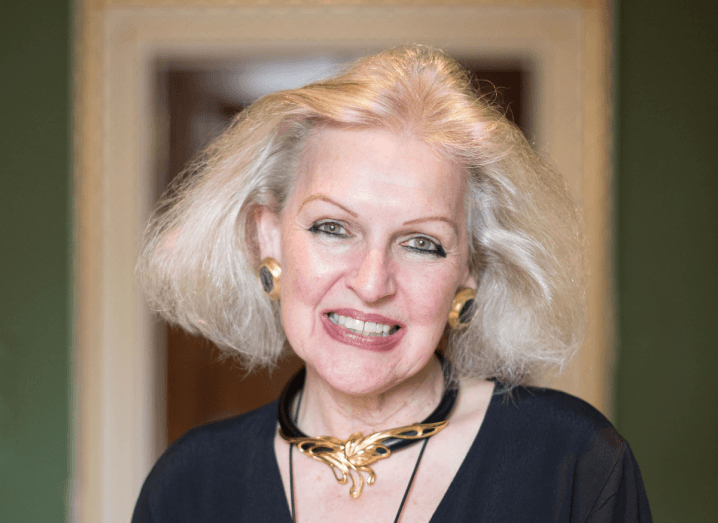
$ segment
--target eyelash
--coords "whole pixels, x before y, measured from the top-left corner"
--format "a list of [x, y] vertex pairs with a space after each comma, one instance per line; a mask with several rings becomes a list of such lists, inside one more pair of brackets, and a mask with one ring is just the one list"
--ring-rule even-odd
[[[437, 241], [424, 236], [417, 236], [405, 241], [402, 245], [405, 249], [422, 254], [428, 254], [436, 257], [445, 258], [446, 253], [442, 245]], [[351, 236], [341, 223], [333, 221], [326, 221], [322, 222], [315, 222], [308, 230], [316, 235], [320, 234], [336, 238], [347, 238]], [[424, 241], [435, 246], [435, 249], [426, 249], [403, 244], [413, 241]], [[343, 230], [346, 232], [337, 232], [324, 229], [323, 227], [334, 227], [339, 230]]]
[[434, 256], [444, 258], [446, 257], [446, 253], [442, 245], [438, 242], [434, 240], [427, 237], [422, 236], [418, 236], [411, 239], [404, 243], [415, 241], [424, 241], [435, 246], [435, 249], [425, 249], [411, 246], [407, 245], [403, 245], [405, 248], [417, 252], [430, 254]]
[[[345, 238], [350, 236], [346, 231], [345, 227], [341, 223], [333, 221], [325, 221], [321, 222], [316, 222], [310, 227], [309, 231], [315, 234], [322, 234], [330, 236], [335, 237]], [[338, 229], [342, 229], [346, 232], [337, 232], [321, 229], [325, 226], [334, 226]]]

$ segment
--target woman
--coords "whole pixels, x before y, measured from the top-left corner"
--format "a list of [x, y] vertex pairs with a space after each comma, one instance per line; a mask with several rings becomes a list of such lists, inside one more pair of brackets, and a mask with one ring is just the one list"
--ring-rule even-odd
[[151, 224], [139, 269], [152, 302], [165, 318], [215, 341], [249, 366], [272, 365], [284, 350], [293, 350], [307, 364], [278, 401], [247, 415], [190, 431], [164, 454], [147, 479], [135, 511], [134, 522], [315, 521], [594, 521], [651, 521], [639, 471], [628, 445], [602, 415], [580, 400], [558, 392], [523, 386], [548, 366], [561, 366], [582, 337], [581, 239], [573, 206], [559, 175], [539, 161], [519, 131], [471, 90], [465, 71], [440, 51], [408, 46], [366, 58], [335, 78], [265, 97], [241, 114], [230, 129], [209, 148], [192, 177], [175, 189]]

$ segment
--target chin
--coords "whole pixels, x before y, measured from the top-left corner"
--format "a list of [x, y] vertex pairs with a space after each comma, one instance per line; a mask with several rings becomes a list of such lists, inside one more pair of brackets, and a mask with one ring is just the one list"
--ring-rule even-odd
[[334, 389], [342, 393], [355, 396], [367, 396], [381, 394], [401, 384], [421, 371], [432, 357], [433, 349], [424, 359], [423, 364], [414, 365], [400, 358], [401, 346], [389, 352], [368, 351], [349, 346], [337, 347], [315, 364], [311, 359], [305, 361], [316, 376]]
[[396, 380], [386, 377], [389, 379], [382, 379], [378, 376], [373, 376], [371, 380], [363, 379], [357, 375], [345, 376], [333, 374], [325, 376], [320, 375], [324, 380], [336, 390], [346, 395], [361, 397], [378, 395], [383, 393], [401, 383], [401, 380]]

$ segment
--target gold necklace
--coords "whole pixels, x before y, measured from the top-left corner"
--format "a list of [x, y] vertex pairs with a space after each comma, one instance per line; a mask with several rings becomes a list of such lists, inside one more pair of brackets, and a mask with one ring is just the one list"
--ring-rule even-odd
[[[417, 471], [428, 442], [428, 437], [425, 439], [414, 467], [410, 478], [406, 488], [398, 510], [393, 523], [398, 523], [404, 506], [414, 480]], [[295, 504], [293, 482], [293, 469], [292, 450], [294, 446], [290, 444], [289, 455], [289, 475], [291, 510], [291, 520], [296, 523], [295, 514]]]
[[[301, 370], [286, 386], [279, 400], [278, 413], [281, 437], [292, 445], [296, 445], [302, 453], [329, 466], [338, 482], [343, 485], [351, 478], [350, 496], [356, 499], [361, 495], [365, 483], [372, 485], [376, 479], [376, 474], [370, 466], [378, 460], [388, 458], [392, 452], [405, 448], [422, 439], [427, 438], [441, 431], [448, 423], [447, 418], [456, 400], [458, 389], [448, 383], [449, 370], [448, 365], [440, 355], [445, 384], [444, 391], [439, 405], [423, 422], [371, 434], [365, 437], [361, 432], [353, 433], [346, 441], [330, 436], [309, 437], [300, 431], [288, 413], [293, 398], [303, 386], [306, 374], [305, 369]], [[368, 474], [366, 482], [362, 473]]]

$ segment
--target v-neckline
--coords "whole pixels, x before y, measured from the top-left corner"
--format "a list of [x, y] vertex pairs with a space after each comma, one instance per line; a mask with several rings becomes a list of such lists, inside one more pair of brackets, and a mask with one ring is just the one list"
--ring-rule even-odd
[[494, 382], [494, 386], [489, 404], [480, 425], [477, 433], [468, 451], [464, 457], [461, 464], [441, 499], [428, 523], [439, 523], [441, 514], [446, 511], [448, 506], [453, 498], [463, 477], [470, 474], [475, 474], [475, 470], [470, 470], [473, 459], [469, 459], [474, 453], [478, 452], [483, 442], [488, 436], [486, 435], [488, 431], [485, 427], [495, 415], [497, 410], [496, 406], [501, 400], [503, 393], [496, 391], [499, 386], [498, 382]]
[[[497, 391], [498, 383], [494, 381], [494, 386], [489, 404], [480, 425], [477, 433], [463, 460], [428, 523], [439, 523], [438, 516], [445, 511], [446, 507], [454, 496], [462, 477], [472, 472], [468, 470], [470, 466], [468, 458], [478, 450], [487, 432], [484, 428], [497, 410], [496, 405], [501, 399], [502, 393]], [[277, 491], [283, 494], [282, 512], [287, 522], [293, 522], [289, 506], [290, 502], [282, 478], [274, 442], [275, 442], [277, 421], [273, 420], [272, 425], [274, 429], [272, 437], [268, 439], [268, 450], [273, 459], [272, 473], [273, 477], [271, 481], [279, 486]]]

